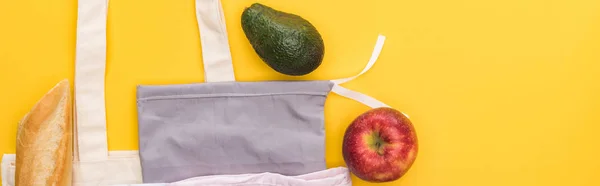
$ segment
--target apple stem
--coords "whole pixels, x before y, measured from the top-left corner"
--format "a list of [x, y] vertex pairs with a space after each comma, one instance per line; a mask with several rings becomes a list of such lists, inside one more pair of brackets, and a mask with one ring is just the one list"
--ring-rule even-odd
[[378, 155], [382, 156], [384, 155], [384, 151], [383, 146], [386, 144], [381, 137], [378, 131], [371, 133], [372, 140], [371, 143], [371, 148], [376, 151]]
[[384, 155], [383, 153], [383, 149], [381, 148], [382, 144], [382, 142], [378, 141], [377, 141], [375, 145], [376, 145], [376, 149], [378, 150], [376, 150], [378, 155], [382, 156]]

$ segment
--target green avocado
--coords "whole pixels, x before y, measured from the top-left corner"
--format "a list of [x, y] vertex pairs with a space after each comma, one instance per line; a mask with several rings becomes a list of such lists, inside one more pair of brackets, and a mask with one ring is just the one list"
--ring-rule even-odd
[[300, 16], [280, 11], [258, 3], [254, 3], [243, 11], [241, 21], [242, 28], [251, 45], [260, 58], [269, 66], [276, 71], [283, 74], [295, 76], [305, 75], [313, 71], [321, 65], [324, 55], [324, 44], [321, 35], [311, 23]]

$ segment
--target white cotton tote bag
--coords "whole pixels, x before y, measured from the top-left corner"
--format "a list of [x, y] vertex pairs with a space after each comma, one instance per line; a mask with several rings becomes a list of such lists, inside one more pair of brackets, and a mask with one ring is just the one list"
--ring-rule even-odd
[[[138, 151], [109, 151], [106, 136], [106, 119], [104, 93], [106, 60], [106, 30], [107, 0], [79, 0], [78, 11], [75, 78], [75, 114], [73, 180], [73, 185], [105, 185], [128, 184], [141, 184], [143, 175]], [[201, 39], [206, 83], [219, 83], [235, 81], [226, 30], [220, 0], [196, 0], [196, 14], [201, 35]], [[178, 185], [347, 185], [351, 185], [348, 170], [342, 167], [338, 167], [299, 175], [285, 175], [267, 172], [252, 174], [229, 174], [191, 177], [169, 184]], [[353, 79], [368, 71], [374, 64], [381, 51], [385, 37], [379, 36], [371, 58], [364, 69], [356, 76], [330, 81], [330, 91], [362, 103], [373, 108], [389, 106], [369, 96], [339, 86]], [[2, 159], [2, 186], [14, 186], [14, 154], [5, 154]]]

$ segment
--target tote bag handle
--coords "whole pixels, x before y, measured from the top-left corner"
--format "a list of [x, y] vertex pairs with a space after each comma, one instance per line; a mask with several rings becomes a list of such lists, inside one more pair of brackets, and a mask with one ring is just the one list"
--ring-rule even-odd
[[220, 0], [196, 0], [196, 16], [200, 33], [200, 37], [204, 68], [205, 82], [235, 81], [235, 79], [228, 39], [222, 6]]
[[[75, 67], [74, 132], [74, 159], [73, 170], [75, 183], [80, 184], [102, 185], [114, 183], [141, 183], [141, 170], [138, 151], [109, 151], [108, 146], [106, 125], [105, 90], [106, 56], [106, 29], [108, 4], [108, 0], [79, 0], [78, 5], [77, 33]], [[196, 14], [200, 31], [205, 71], [205, 78], [207, 82], [234, 81], [234, 76], [226, 31], [220, 1], [216, 0], [195, 0], [196, 6]]]
[[108, 0], [78, 0], [77, 34], [76, 45], [74, 92], [75, 92], [74, 107], [75, 110], [74, 115], [75, 120], [74, 125], [74, 143], [74, 160], [79, 161], [105, 161], [108, 157], [108, 150], [106, 128], [105, 95], [105, 77], [106, 55], [106, 25]]
[[[75, 73], [75, 118], [77, 137], [75, 137], [75, 152], [76, 160], [87, 161], [102, 161], [107, 159], [108, 151], [106, 124], [105, 91], [106, 53], [106, 24], [108, 0], [79, 0], [78, 9]], [[222, 8], [220, 0], [195, 0], [195, 11], [201, 40], [203, 60], [206, 82], [235, 81], [234, 73]]]

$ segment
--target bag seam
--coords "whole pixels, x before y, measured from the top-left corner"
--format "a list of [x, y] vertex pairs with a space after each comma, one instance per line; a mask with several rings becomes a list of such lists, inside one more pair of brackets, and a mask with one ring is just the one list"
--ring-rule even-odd
[[304, 95], [321, 96], [325, 96], [329, 93], [317, 92], [285, 92], [283, 93], [256, 93], [252, 94], [244, 93], [230, 93], [208, 94], [190, 94], [180, 95], [158, 96], [151, 96], [142, 98], [138, 98], [138, 101], [146, 101], [161, 100], [184, 99], [190, 99], [207, 98], [230, 97], [258, 97], [267, 96], [290, 95]]
[[[209, 166], [222, 166], [241, 165], [251, 165], [270, 164], [276, 164], [295, 163], [324, 163], [324, 161], [314, 160], [316, 161], [297, 162], [271, 162], [259, 163], [241, 164], [213, 164]], [[194, 165], [176, 166], [145, 166], [145, 168], [142, 164], [142, 169], [144, 169], [148, 168], [149, 169], [170, 168], [192, 167], [199, 167], [208, 166], [206, 165]]]

